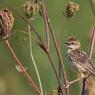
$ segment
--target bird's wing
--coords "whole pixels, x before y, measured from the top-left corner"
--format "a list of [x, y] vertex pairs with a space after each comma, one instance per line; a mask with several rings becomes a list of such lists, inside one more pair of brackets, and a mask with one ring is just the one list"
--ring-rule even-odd
[[3, 29], [3, 23], [2, 16], [0, 16], [0, 35], [2, 35]]
[[73, 56], [72, 57], [73, 61], [74, 61], [84, 68], [88, 71], [92, 73], [93, 74], [95, 74], [95, 66], [92, 62], [90, 58], [89, 60], [89, 58], [85, 52], [81, 50], [77, 50]]

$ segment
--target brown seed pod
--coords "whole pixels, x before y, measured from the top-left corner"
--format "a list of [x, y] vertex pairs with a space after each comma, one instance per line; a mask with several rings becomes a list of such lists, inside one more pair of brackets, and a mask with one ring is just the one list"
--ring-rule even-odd
[[74, 17], [77, 11], [78, 12], [80, 8], [80, 5], [79, 4], [75, 2], [69, 1], [66, 7], [65, 13], [63, 13], [64, 15], [65, 16], [69, 19]]
[[7, 9], [3, 9], [1, 10], [0, 11], [0, 35], [4, 38], [2, 39], [7, 39], [9, 36], [9, 34], [13, 26], [14, 20], [14, 16], [13, 18], [12, 12], [11, 12]]
[[24, 6], [24, 11], [25, 15], [29, 20], [31, 18], [38, 13], [39, 13], [39, 8], [40, 10], [39, 5], [39, 4], [35, 2], [31, 1], [29, 1], [25, 3]]

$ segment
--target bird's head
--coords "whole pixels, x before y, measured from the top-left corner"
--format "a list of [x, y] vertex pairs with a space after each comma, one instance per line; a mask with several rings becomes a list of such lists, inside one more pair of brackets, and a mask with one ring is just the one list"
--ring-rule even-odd
[[67, 42], [65, 43], [67, 48], [70, 49], [75, 50], [80, 48], [81, 46], [80, 41], [78, 40], [74, 37], [69, 37]]

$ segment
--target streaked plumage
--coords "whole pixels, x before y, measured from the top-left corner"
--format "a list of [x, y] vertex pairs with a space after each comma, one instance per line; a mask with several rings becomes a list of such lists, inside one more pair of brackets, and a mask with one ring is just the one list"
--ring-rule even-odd
[[90, 58], [89, 60], [89, 58], [85, 52], [81, 50], [81, 46], [79, 40], [76, 39], [71, 37], [70, 39], [69, 37], [67, 44], [66, 42], [66, 46], [70, 49], [68, 49], [68, 54], [70, 62], [71, 63], [72, 63], [73, 68], [78, 71], [79, 71], [81, 75], [88, 75], [95, 74], [95, 66], [92, 62]]

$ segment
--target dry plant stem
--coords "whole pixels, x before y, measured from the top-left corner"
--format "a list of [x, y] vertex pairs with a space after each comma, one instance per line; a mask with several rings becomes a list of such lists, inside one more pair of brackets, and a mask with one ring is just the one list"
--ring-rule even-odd
[[82, 89], [81, 95], [85, 95], [86, 87], [86, 79], [85, 77], [82, 81], [83, 84]]
[[[73, 84], [85, 78], [79, 78], [77, 79], [76, 79], [70, 82], [68, 82], [67, 88], [72, 84]], [[64, 87], [65, 87], [65, 86], [64, 85]]]
[[33, 54], [32, 47], [31, 34], [30, 25], [28, 25], [29, 33], [30, 46], [30, 51], [31, 59], [33, 63], [35, 69], [38, 79], [41, 91], [41, 94], [39, 95], [43, 95], [43, 90], [41, 80], [38, 69], [36, 65], [36, 64]]
[[[70, 85], [75, 83], [81, 80], [87, 79], [87, 78], [91, 76], [87, 76], [85, 77], [81, 77], [72, 81], [68, 82], [68, 84], [66, 88], [68, 88]], [[64, 87], [65, 89], [65, 84]]]
[[59, 59], [59, 76], [61, 80], [61, 75], [62, 69], [61, 64]]
[[[62, 69], [60, 59], [59, 61], [59, 76], [61, 80]], [[59, 50], [60, 52], [61, 46], [60, 48], [60, 43], [58, 44]], [[60, 89], [58, 89], [58, 95], [60, 95]]]
[[25, 69], [25, 68], [22, 64], [17, 57], [10, 44], [8, 40], [5, 40], [6, 43], [12, 54], [17, 63], [17, 65], [19, 65], [21, 69], [23, 74], [28, 81], [31, 86], [33, 89], [34, 91], [35, 89], [35, 92], [39, 95], [40, 95], [41, 92], [40, 91], [34, 82], [29, 75]]
[[[50, 23], [47, 12], [45, 9], [46, 12], [47, 20], [50, 31], [52, 38], [54, 42], [55, 47], [59, 58], [61, 64], [62, 70], [64, 77], [64, 81], [65, 87], [68, 83], [67, 77], [66, 73], [63, 61], [60, 51], [58, 47], [58, 46], [54, 32], [51, 27]], [[66, 91], [66, 95], [71, 95], [69, 93], [69, 89], [67, 87], [65, 93]]]
[[93, 3], [94, 1], [93, 0], [89, 0], [89, 4], [90, 3], [93, 14], [95, 17], [95, 8], [94, 10], [95, 3]]
[[[45, 5], [44, 5], [44, 0], [41, 0], [41, 4], [42, 4], [42, 11], [43, 11], [44, 21], [45, 22], [46, 34], [47, 34], [47, 38], [48, 38], [47, 40], [49, 41], [49, 38], [48, 37], [49, 37], [49, 34], [48, 33], [49, 31], [48, 31], [48, 26], [50, 26], [50, 24], [48, 22], [49, 19], [47, 19], [49, 17], [47, 16], [47, 11], [46, 12]], [[55, 46], [57, 46], [56, 39], [55, 39], [54, 35], [52, 36], [54, 38]], [[68, 91], [66, 91], [67, 92], [67, 95], [69, 95], [69, 92]], [[58, 47], [57, 47], [57, 50], [58, 50]], [[50, 29], [51, 27], [49, 27]], [[65, 78], [65, 79], [67, 79]], [[66, 83], [66, 81], [65, 82]], [[50, 30], [51, 30], [51, 29]], [[52, 32], [52, 31], [51, 31]], [[59, 54], [60, 55], [60, 54]]]
[[24, 32], [26, 31], [20, 30], [14, 30], [13, 34], [14, 33], [15, 36], [16, 32], [17, 32], [21, 33], [27, 36], [28, 36], [28, 33]]
[[56, 67], [53, 63], [49, 52], [46, 52], [46, 53], [51, 64], [55, 74], [60, 88], [61, 90], [62, 95], [64, 95], [64, 89], [63, 89], [61, 81], [58, 73]]
[[95, 28], [94, 26], [93, 31], [92, 37], [90, 50], [89, 57], [91, 60], [92, 55], [95, 42]]
[[83, 83], [82, 94], [80, 95], [85, 95], [86, 87], [86, 78], [83, 79]]
[[[55, 47], [57, 51], [57, 53], [59, 57], [62, 68], [62, 71], [64, 75], [64, 79], [65, 87], [68, 83], [68, 82], [66, 74], [64, 65], [62, 57], [58, 48], [58, 45], [56, 40], [55, 35], [51, 28], [49, 21], [48, 23], [52, 37], [55, 45]], [[69, 93], [69, 89], [67, 87], [66, 89], [66, 95], [71, 95]]]
[[[95, 27], [94, 25], [92, 37], [90, 50], [89, 57], [91, 59], [93, 51], [95, 40]], [[83, 79], [83, 83], [82, 94], [80, 95], [85, 95], [86, 83], [85, 85], [86, 79], [86, 78]]]
[[47, 19], [46, 15], [45, 8], [44, 0], [41, 0], [42, 13], [44, 19], [45, 29], [46, 35], [46, 39], [48, 50], [49, 48], [49, 31], [48, 24], [46, 19]]
[[[61, 75], [62, 69], [60, 59], [59, 62], [59, 76], [61, 80]], [[61, 53], [61, 47], [59, 42], [59, 50]]]

